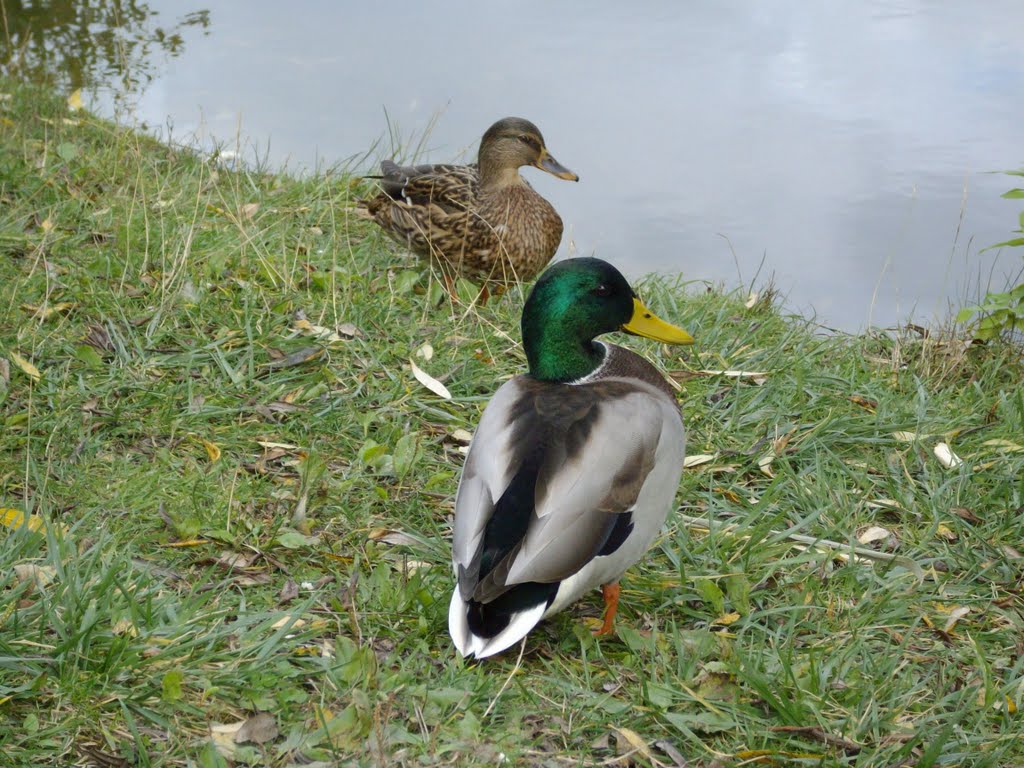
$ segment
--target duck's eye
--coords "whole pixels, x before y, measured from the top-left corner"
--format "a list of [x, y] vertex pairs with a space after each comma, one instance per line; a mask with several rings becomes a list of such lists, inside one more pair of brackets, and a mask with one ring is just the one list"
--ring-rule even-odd
[[606, 284], [599, 284], [593, 291], [594, 295], [602, 297], [606, 297], [611, 295], [612, 291], [611, 287]]
[[518, 137], [520, 141], [530, 146], [535, 146], [535, 142], [531, 136], [523, 134]]

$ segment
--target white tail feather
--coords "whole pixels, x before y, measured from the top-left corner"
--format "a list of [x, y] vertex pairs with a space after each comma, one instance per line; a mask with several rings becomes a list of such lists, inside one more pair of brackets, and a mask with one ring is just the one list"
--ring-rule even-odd
[[542, 619], [548, 604], [544, 602], [513, 615], [508, 626], [494, 637], [486, 638], [473, 634], [468, 625], [467, 605], [462, 599], [457, 587], [453, 592], [449, 610], [449, 632], [459, 653], [464, 656], [473, 656], [478, 659], [494, 655], [509, 648], [525, 636]]

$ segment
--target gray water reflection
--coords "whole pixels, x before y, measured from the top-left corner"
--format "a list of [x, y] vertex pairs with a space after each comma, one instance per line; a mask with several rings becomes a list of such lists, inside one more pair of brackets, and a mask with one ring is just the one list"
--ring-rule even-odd
[[[998, 198], [1012, 180], [985, 172], [1021, 164], [1020, 126], [1024, 123], [1024, 63], [1019, 44], [1024, 8], [1020, 0], [983, 0], [972, 4], [901, 0], [873, 0], [810, 4], [794, 0], [552, 3], [534, 0], [498, 5], [461, 0], [440, 4], [222, 0], [210, 3], [210, 36], [204, 39], [185, 29], [189, 55], [171, 61], [138, 101], [136, 117], [159, 126], [169, 114], [176, 133], [233, 141], [239, 126], [277, 161], [308, 164], [356, 155], [386, 133], [385, 109], [402, 136], [418, 135], [442, 111], [428, 143], [428, 158], [445, 161], [474, 148], [481, 132], [497, 117], [517, 113], [538, 123], [555, 155], [582, 175], [580, 185], [566, 185], [527, 170], [530, 180], [561, 212], [568, 232], [560, 253], [597, 253], [634, 276], [653, 270], [734, 284], [771, 274], [793, 308], [816, 312], [823, 322], [850, 329], [943, 313], [948, 303], [977, 295], [994, 266], [996, 288], [1022, 264], [1016, 252], [978, 254], [979, 247], [1005, 239], [1016, 224], [1019, 205]], [[151, 6], [172, 19], [179, 11], [175, 1], [153, 0]]]
[[157, 55], [172, 57], [182, 54], [184, 42], [182, 31], [190, 27], [205, 29], [209, 23], [208, 13], [202, 10], [182, 15], [177, 8], [174, 14], [178, 19], [170, 28], [157, 24], [157, 13], [146, 3], [133, 0], [0, 0], [3, 24], [0, 40], [0, 64], [6, 72], [41, 81], [51, 81], [71, 90], [103, 83], [122, 100], [134, 94], [150, 80], [156, 64], [153, 60]]

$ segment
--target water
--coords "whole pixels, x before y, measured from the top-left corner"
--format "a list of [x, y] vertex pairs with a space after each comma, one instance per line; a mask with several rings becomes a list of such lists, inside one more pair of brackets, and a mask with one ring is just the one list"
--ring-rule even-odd
[[134, 47], [129, 69], [148, 73], [126, 84], [109, 65], [91, 101], [98, 110], [206, 141], [248, 137], [245, 147], [277, 164], [306, 167], [359, 155], [381, 138], [380, 155], [390, 155], [389, 128], [407, 142], [432, 127], [422, 160], [472, 159], [480, 134], [498, 117], [517, 114], [538, 123], [554, 156], [582, 177], [573, 185], [528, 168], [523, 173], [560, 211], [567, 229], [559, 254], [596, 254], [635, 276], [654, 270], [733, 286], [773, 279], [791, 308], [847, 330], [914, 320], [926, 322], [1018, 274], [1022, 248], [980, 253], [982, 247], [1011, 237], [1021, 205], [998, 197], [1016, 180], [989, 172], [1023, 165], [1024, 63], [1019, 44], [1024, 2], [1005, 0], [939, 4], [922, 0], [852, 0], [819, 5], [790, 0], [680, 3], [672, 0], [635, 5], [619, 2], [553, 3], [529, 0], [499, 6], [472, 2], [372, 4], [312, 0], [299, 4], [252, 0], [226, 0], [192, 7], [175, 0], [153, 0], [131, 29], [160, 29], [176, 43]]

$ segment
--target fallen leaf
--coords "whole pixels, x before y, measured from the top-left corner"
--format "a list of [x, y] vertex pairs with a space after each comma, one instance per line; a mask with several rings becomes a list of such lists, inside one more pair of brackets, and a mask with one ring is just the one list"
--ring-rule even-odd
[[416, 356], [421, 357], [427, 362], [428, 362], [432, 359], [434, 351], [432, 345], [428, 342], [426, 342], [417, 349]]
[[267, 363], [264, 367], [270, 369], [277, 369], [297, 366], [315, 359], [323, 355], [326, 348], [319, 346], [312, 346], [301, 349], [286, 356], [280, 359]]
[[944, 442], [937, 443], [933, 450], [935, 455], [944, 468], [949, 469], [953, 469], [960, 466], [964, 461], [952, 451], [948, 444]]
[[80, 88], [73, 91], [67, 98], [67, 106], [72, 111], [76, 111], [83, 108], [82, 89]]
[[472, 439], [472, 433], [464, 429], [458, 428], [451, 433], [451, 438], [455, 441], [462, 444], [469, 444]]
[[956, 541], [958, 537], [956, 533], [948, 526], [940, 523], [937, 527], [936, 531], [936, 535], [948, 541]]
[[23, 512], [19, 510], [10, 508], [0, 508], [0, 525], [16, 530], [22, 527], [26, 527], [31, 532], [45, 533], [45, 527], [42, 518], [36, 515], [27, 515]]
[[288, 451], [296, 451], [300, 450], [300, 447], [296, 445], [286, 443], [267, 441], [255, 441], [261, 446], [267, 449], [280, 449]]
[[631, 729], [624, 727], [613, 726], [612, 727], [616, 734], [616, 741], [617, 753], [621, 756], [635, 753], [639, 753], [651, 762], [655, 762], [654, 756], [644, 739]]
[[112, 633], [116, 636], [138, 637], [138, 629], [130, 619], [123, 618], [114, 623], [111, 629]]
[[214, 560], [216, 564], [229, 570], [248, 568], [260, 557], [256, 552], [237, 552], [226, 550], [220, 553]]
[[[313, 324], [306, 319], [300, 318], [295, 321], [292, 328], [305, 335], [314, 337], [322, 341], [331, 342], [338, 342], [346, 339], [339, 332], [327, 327]], [[352, 338], [351, 334], [346, 338]]]
[[221, 450], [216, 444], [206, 439], [200, 438], [201, 442], [205, 449], [211, 462], [217, 462], [221, 457]]
[[914, 432], [902, 431], [897, 431], [892, 433], [893, 438], [899, 442], [913, 442], [918, 439], [918, 435]]
[[973, 524], [977, 524], [982, 522], [981, 518], [974, 514], [972, 510], [962, 507], [952, 507], [950, 511], [962, 519]]
[[368, 533], [368, 539], [395, 546], [411, 546], [419, 544], [419, 540], [411, 535], [401, 531], [384, 528], [375, 528]]
[[720, 616], [710, 623], [713, 627], [715, 625], [724, 626], [729, 626], [737, 621], [741, 618], [741, 614], [737, 612], [731, 612]]
[[714, 461], [718, 456], [718, 454], [695, 454], [697, 455], [685, 456], [683, 464], [683, 468], [693, 468]]
[[56, 569], [52, 566], [42, 566], [29, 563], [27, 564], [17, 564], [13, 566], [15, 577], [19, 583], [30, 582], [37, 588], [41, 589], [52, 583], [56, 575]]
[[851, 395], [848, 399], [855, 404], [873, 413], [875, 412], [878, 406], [878, 402], [858, 395]]
[[888, 529], [880, 526], [871, 526], [858, 536], [858, 542], [864, 545], [870, 544], [877, 541], [881, 541], [890, 537], [891, 533]]
[[873, 509], [891, 510], [901, 512], [905, 512], [909, 511], [896, 500], [885, 498], [866, 501], [866, 507]]
[[259, 209], [259, 203], [247, 203], [241, 207], [239, 212], [242, 219], [251, 219]]
[[76, 302], [62, 302], [52, 305], [44, 304], [40, 306], [25, 303], [21, 305], [21, 309], [32, 314], [36, 318], [43, 320], [47, 319], [53, 315], [67, 312], [76, 306]]
[[996, 448], [1002, 450], [1013, 452], [1019, 452], [1024, 451], [1024, 446], [1022, 446], [1009, 440], [1003, 439], [991, 439], [982, 443], [983, 446]]
[[955, 608], [951, 611], [944, 626], [944, 630], [947, 634], [951, 632], [960, 620], [969, 614], [971, 609], [968, 607], [963, 606]]
[[763, 455], [757, 462], [758, 467], [761, 472], [770, 478], [774, 478], [775, 476], [771, 468], [772, 463], [776, 457], [776, 454], [774, 448]]
[[749, 379], [755, 384], [759, 386], [766, 381], [769, 374], [766, 372], [755, 372], [729, 369], [729, 370], [708, 369], [697, 371], [698, 374], [707, 375], [719, 375], [731, 378]]
[[747, 299], [744, 304], [745, 308], [749, 309], [755, 306], [759, 298], [759, 292], [751, 291]]
[[270, 626], [272, 629], [276, 630], [286, 626], [290, 629], [299, 629], [305, 626], [307, 623], [303, 618], [294, 618], [291, 614], [287, 614]]
[[240, 721], [228, 724], [210, 723], [210, 737], [212, 742], [220, 755], [225, 758], [230, 759], [235, 755], [236, 749], [235, 735], [239, 732], [246, 721]]
[[264, 744], [277, 738], [279, 734], [279, 730], [273, 715], [267, 712], [259, 712], [245, 721], [239, 729], [234, 733], [234, 741], [239, 744], [246, 743]]
[[419, 368], [414, 361], [410, 358], [409, 362], [414, 376], [422, 385], [438, 396], [450, 400], [452, 396], [449, 390], [440, 382]]
[[297, 598], [299, 593], [298, 585], [294, 580], [289, 578], [286, 581], [279, 595], [278, 602], [280, 604], [285, 604]]
[[41, 377], [41, 373], [37, 367], [27, 360], [15, 352], [10, 352], [10, 359], [27, 375], [34, 381], [38, 382]]
[[674, 764], [674, 768], [688, 768], [689, 763], [679, 750], [669, 741], [665, 739], [660, 739], [654, 742], [655, 746], [671, 758]]

